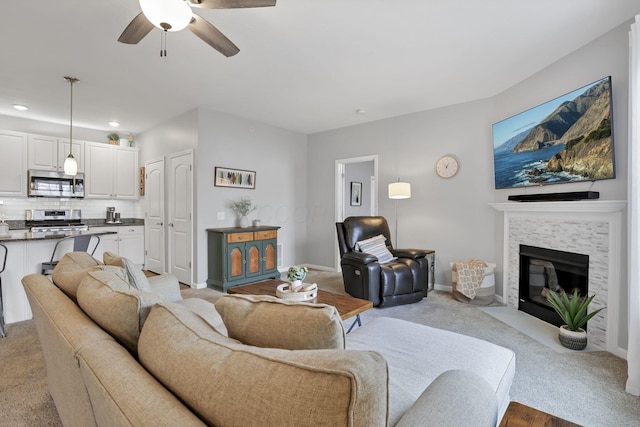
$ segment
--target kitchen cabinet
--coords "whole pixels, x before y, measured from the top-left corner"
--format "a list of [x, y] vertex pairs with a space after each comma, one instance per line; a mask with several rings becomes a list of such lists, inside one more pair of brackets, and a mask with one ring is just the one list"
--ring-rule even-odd
[[[64, 171], [64, 163], [69, 153], [69, 140], [37, 135], [28, 135], [28, 169], [32, 169], [52, 171]], [[74, 141], [71, 145], [72, 153], [78, 165], [78, 172], [84, 172], [84, 142], [80, 141]]]
[[106, 144], [87, 142], [85, 146], [85, 198], [120, 199], [138, 199], [138, 173], [137, 169], [138, 163], [138, 151], [134, 148], [117, 146]]
[[277, 268], [277, 231], [280, 227], [265, 226], [249, 228], [229, 228], [207, 229], [208, 237], [208, 275], [207, 284], [224, 292], [231, 287], [262, 280], [279, 278], [280, 274]]
[[115, 226], [111, 227], [100, 227], [100, 231], [114, 231], [118, 233], [100, 236], [101, 238], [100, 244], [95, 253], [95, 258], [102, 259], [102, 253], [108, 251], [129, 259], [141, 268], [144, 266], [144, 226]]
[[27, 193], [27, 134], [9, 131], [0, 131], [0, 196], [19, 197], [26, 197]]

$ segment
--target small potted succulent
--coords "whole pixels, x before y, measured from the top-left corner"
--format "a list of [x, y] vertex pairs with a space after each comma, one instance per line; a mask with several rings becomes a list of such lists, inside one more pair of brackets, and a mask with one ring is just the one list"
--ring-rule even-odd
[[118, 145], [119, 143], [120, 137], [118, 133], [112, 133], [108, 135], [109, 144], [114, 145]]
[[559, 327], [559, 339], [562, 345], [568, 348], [576, 350], [583, 350], [587, 344], [587, 333], [582, 327], [592, 318], [604, 308], [598, 309], [587, 314], [588, 305], [591, 303], [595, 296], [585, 297], [580, 297], [577, 288], [570, 297], [562, 288], [559, 294], [555, 292], [550, 292], [547, 298], [551, 305], [566, 324]]
[[291, 283], [291, 287], [294, 291], [302, 286], [302, 282], [306, 277], [309, 268], [302, 266], [291, 266], [288, 270], [287, 277]]
[[247, 216], [250, 212], [254, 211], [257, 207], [253, 204], [251, 198], [242, 198], [237, 201], [231, 201], [227, 202], [227, 206], [231, 209], [238, 215], [241, 228], [247, 228], [249, 225], [249, 221]]

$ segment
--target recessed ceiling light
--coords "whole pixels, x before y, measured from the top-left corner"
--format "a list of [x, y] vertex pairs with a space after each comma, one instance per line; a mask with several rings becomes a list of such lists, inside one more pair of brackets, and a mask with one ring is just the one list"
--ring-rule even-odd
[[24, 111], [28, 110], [28, 106], [23, 105], [19, 104], [15, 104], [14, 103], [13, 108], [20, 111]]
[[367, 112], [367, 110], [363, 109], [357, 109], [356, 112], [356, 114], [366, 114]]
[[116, 121], [109, 121], [108, 124], [113, 127], [119, 127], [120, 125], [120, 123]]

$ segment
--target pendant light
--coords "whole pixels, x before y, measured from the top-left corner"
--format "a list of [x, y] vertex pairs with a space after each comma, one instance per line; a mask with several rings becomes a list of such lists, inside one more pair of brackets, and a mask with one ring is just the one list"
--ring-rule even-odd
[[73, 121], [73, 84], [79, 82], [78, 78], [66, 76], [63, 78], [70, 83], [70, 120], [69, 153], [64, 163], [64, 174], [74, 176], [78, 173], [77, 172], [78, 167], [77, 162], [72, 153], [72, 143]]

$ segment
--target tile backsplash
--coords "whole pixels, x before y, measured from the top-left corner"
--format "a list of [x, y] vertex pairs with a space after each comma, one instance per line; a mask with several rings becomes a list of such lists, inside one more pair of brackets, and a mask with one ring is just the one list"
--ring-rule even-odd
[[85, 199], [79, 200], [51, 198], [4, 198], [0, 197], [0, 218], [7, 220], [25, 220], [25, 211], [29, 209], [82, 209], [82, 218], [89, 219], [102, 219], [106, 217], [106, 208], [113, 205], [116, 209], [116, 212], [120, 212], [122, 218], [144, 218], [144, 204], [142, 200], [107, 200]]

